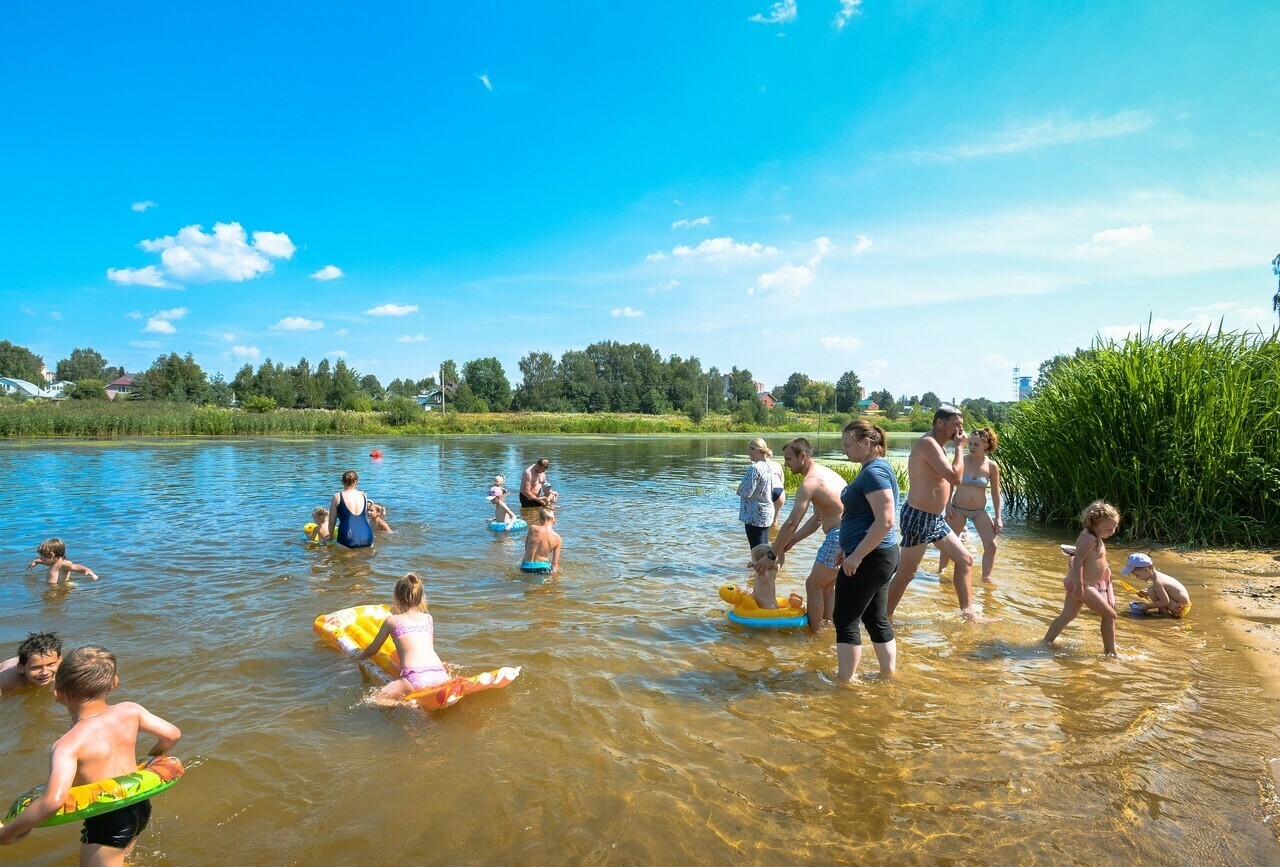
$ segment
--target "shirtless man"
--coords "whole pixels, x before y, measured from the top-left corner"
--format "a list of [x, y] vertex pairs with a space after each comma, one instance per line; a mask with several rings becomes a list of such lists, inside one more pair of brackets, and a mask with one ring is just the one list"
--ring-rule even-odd
[[562, 538], [554, 529], [556, 518], [554, 511], [546, 506], [539, 510], [539, 523], [529, 525], [527, 533], [521, 571], [531, 573], [557, 572], [562, 546]]
[[[823, 622], [832, 619], [834, 611], [834, 595], [837, 572], [837, 556], [840, 552], [839, 531], [843, 510], [840, 497], [846, 482], [834, 470], [814, 462], [811, 444], [805, 438], [794, 438], [783, 447], [783, 458], [788, 469], [804, 478], [797, 491], [790, 514], [780, 529], [769, 552], [756, 564], [757, 571], [762, 572], [775, 562], [778, 569], [783, 565], [786, 551], [821, 527], [826, 535], [806, 582], [809, 627], [810, 633], [817, 633]], [[804, 525], [799, 526], [812, 503], [815, 513]]]
[[[899, 522], [902, 552], [899, 569], [889, 585], [887, 614], [893, 614], [908, 585], [915, 576], [927, 546], [932, 543], [955, 564], [953, 581], [962, 615], [973, 620], [970, 579], [973, 557], [946, 522], [945, 515], [952, 487], [961, 483], [963, 472], [963, 449], [966, 439], [961, 412], [953, 406], [943, 405], [936, 411], [931, 432], [920, 438], [912, 448], [908, 463], [909, 487], [907, 502], [903, 505]], [[954, 446], [954, 455], [949, 461], [943, 448], [948, 442]]]
[[547, 458], [541, 458], [524, 470], [519, 491], [519, 497], [522, 508], [549, 506], [548, 498], [543, 494], [543, 489], [546, 484], [546, 471], [550, 468], [551, 464]]

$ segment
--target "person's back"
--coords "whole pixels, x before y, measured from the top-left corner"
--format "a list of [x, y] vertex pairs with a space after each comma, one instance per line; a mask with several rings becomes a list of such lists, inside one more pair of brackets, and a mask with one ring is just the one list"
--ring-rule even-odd
[[529, 526], [525, 542], [525, 547], [523, 560], [524, 564], [548, 564], [550, 572], [557, 570], [562, 541], [560, 535], [553, 529], [555, 522], [555, 513], [550, 509], [545, 507], [539, 510], [540, 523]]

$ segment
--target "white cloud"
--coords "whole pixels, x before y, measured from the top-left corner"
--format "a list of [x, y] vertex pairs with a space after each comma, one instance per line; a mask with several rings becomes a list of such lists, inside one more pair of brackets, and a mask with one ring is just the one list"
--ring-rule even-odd
[[327, 265], [310, 275], [311, 278], [323, 282], [338, 279], [344, 276], [344, 271], [333, 265]]
[[181, 320], [189, 311], [184, 307], [171, 308], [173, 309], [159, 311], [149, 317], [143, 331], [145, 333], [176, 334], [176, 328], [172, 325], [172, 321]]
[[149, 340], [131, 340], [130, 345], [137, 348], [150, 349], [160, 348], [163, 344], [161, 341]]
[[856, 238], [856, 242], [853, 249], [854, 255], [859, 255], [872, 249], [874, 243], [871, 238], [863, 234], [859, 234]]
[[429, 339], [423, 334], [420, 333], [416, 335], [403, 335], [398, 338], [398, 342], [405, 343], [416, 343], [425, 342]]
[[285, 317], [271, 327], [274, 330], [286, 331], [319, 330], [324, 327], [323, 321], [310, 320], [302, 317]]
[[833, 26], [839, 30], [844, 28], [849, 21], [853, 18], [861, 15], [861, 7], [863, 0], [840, 0], [840, 9], [833, 20]]
[[697, 227], [698, 226], [708, 226], [712, 219], [708, 216], [703, 216], [692, 220], [686, 219], [678, 220], [672, 223], [671, 228], [673, 229]]
[[783, 297], [794, 297], [800, 295], [805, 288], [814, 282], [815, 276], [814, 268], [817, 258], [809, 263], [800, 265], [795, 265], [789, 262], [772, 271], [760, 275], [755, 286], [748, 289], [748, 294], [762, 296], [776, 295]]
[[866, 384], [869, 391], [874, 390], [880, 390], [873, 387], [877, 380], [881, 380], [890, 366], [890, 362], [886, 359], [882, 358], [878, 358], [866, 364], [859, 373], [859, 378], [865, 386]]
[[651, 253], [645, 256], [646, 262], [656, 262], [661, 261], [667, 258], [666, 254], [660, 251], [658, 252]]
[[370, 309], [365, 311], [366, 315], [381, 317], [390, 316], [396, 317], [409, 315], [419, 311], [419, 305], [399, 305], [392, 303], [388, 303]]
[[218, 281], [243, 282], [274, 270], [272, 259], [291, 259], [296, 247], [285, 233], [254, 231], [251, 244], [243, 227], [234, 223], [215, 223], [212, 233], [204, 233], [201, 224], [186, 226], [175, 235], [145, 240], [138, 244], [141, 250], [160, 254], [160, 265], [136, 269], [108, 269], [108, 277], [117, 283], [148, 285], [171, 288], [166, 281], [173, 280], [200, 283]]
[[236, 339], [236, 335], [232, 332], [224, 332], [221, 336], [222, 340], [226, 342], [232, 342]]
[[492, 92], [493, 90], [493, 86], [487, 73], [478, 76], [478, 79], [486, 90]]
[[1145, 242], [1154, 237], [1154, 232], [1150, 225], [1143, 224], [1101, 231], [1094, 234], [1091, 241], [1085, 244], [1078, 245], [1075, 249], [1081, 252], [1109, 252], [1113, 250]]
[[834, 249], [834, 245], [829, 238], [824, 236], [816, 239], [813, 242], [819, 256], [825, 255]]
[[678, 280], [674, 279], [661, 280], [655, 285], [651, 287], [648, 291], [653, 292], [668, 292], [680, 285]]
[[232, 347], [232, 354], [235, 358], [247, 360], [258, 360], [261, 354], [259, 349], [255, 346], [249, 346], [237, 345]]
[[345, 350], [332, 350], [327, 353], [327, 356], [346, 359], [345, 358], [349, 357], [349, 353]]
[[157, 288], [178, 288], [173, 284], [166, 281], [163, 274], [157, 267], [152, 265], [139, 268], [123, 268], [119, 269], [107, 268], [107, 279], [121, 285], [142, 285]]
[[860, 339], [851, 336], [845, 337], [830, 336], [821, 338], [820, 343], [823, 348], [845, 351], [853, 351], [861, 348], [864, 344]]
[[1093, 117], [1081, 120], [1060, 116], [1015, 126], [969, 142], [942, 148], [918, 150], [907, 153], [910, 159], [920, 162], [951, 162], [959, 160], [1015, 153], [1028, 150], [1092, 140], [1119, 137], [1146, 131], [1154, 125], [1156, 119], [1147, 111], [1133, 110], [1102, 117]]
[[143, 319], [143, 315], [139, 310], [134, 310], [126, 314], [127, 317], [132, 319], [139, 320]]
[[756, 243], [748, 244], [736, 242], [730, 237], [721, 237], [704, 240], [696, 247], [681, 245], [675, 247], [671, 252], [671, 256], [687, 258], [695, 257], [713, 260], [723, 260], [741, 258], [752, 258], [764, 255], [772, 255], [777, 253], [777, 248]]
[[611, 311], [611, 316], [616, 318], [620, 317], [627, 318], [637, 318], [643, 316], [643, 310], [633, 308], [629, 306], [621, 308], [616, 308]]
[[144, 212], [157, 206], [157, 202], [150, 200], [141, 201], [135, 202], [131, 205], [131, 209], [135, 212]]
[[770, 7], [767, 14], [758, 13], [747, 19], [752, 22], [768, 24], [781, 24], [793, 22], [797, 17], [798, 13], [796, 0], [780, 0]]
[[348, 329], [344, 327], [339, 329], [335, 332], [335, 336], [341, 337], [345, 336], [349, 333]]

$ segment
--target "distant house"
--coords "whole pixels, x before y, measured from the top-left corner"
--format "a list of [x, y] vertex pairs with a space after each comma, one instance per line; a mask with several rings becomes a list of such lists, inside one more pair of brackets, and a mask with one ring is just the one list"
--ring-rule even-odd
[[442, 395], [440, 389], [432, 389], [426, 392], [418, 394], [414, 400], [427, 411], [431, 411], [440, 407]]
[[769, 391], [761, 390], [758, 393], [758, 398], [762, 404], [764, 404], [767, 409], [772, 409], [779, 405], [779, 403], [775, 397]]
[[9, 377], [0, 377], [0, 393], [15, 396], [33, 399], [47, 399], [58, 400], [64, 397], [64, 391], [74, 384], [67, 382], [57, 382], [47, 388], [42, 388], [28, 381]]
[[126, 399], [134, 395], [139, 391], [135, 383], [135, 378], [129, 375], [124, 375], [114, 380], [106, 386], [105, 391], [109, 399], [114, 399], [119, 395], [123, 395]]
[[859, 409], [862, 414], [878, 414], [881, 410], [880, 406], [874, 401], [868, 398], [869, 399], [864, 399], [859, 402]]

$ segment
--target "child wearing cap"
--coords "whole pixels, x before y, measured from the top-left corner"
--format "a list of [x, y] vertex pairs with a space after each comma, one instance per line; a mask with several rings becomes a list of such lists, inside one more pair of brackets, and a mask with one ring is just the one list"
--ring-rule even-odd
[[504, 500], [506, 493], [504, 476], [500, 474], [494, 477], [492, 486], [485, 497], [494, 504], [494, 513], [493, 522], [502, 521], [509, 530], [517, 517]]
[[1148, 589], [1138, 589], [1138, 595], [1149, 601], [1145, 602], [1130, 602], [1130, 609], [1133, 614], [1166, 613], [1175, 618], [1180, 618], [1190, 611], [1191, 605], [1189, 594], [1184, 585], [1172, 577], [1155, 569], [1151, 557], [1144, 553], [1135, 553], [1130, 555], [1122, 574], [1131, 574], [1150, 583]]

